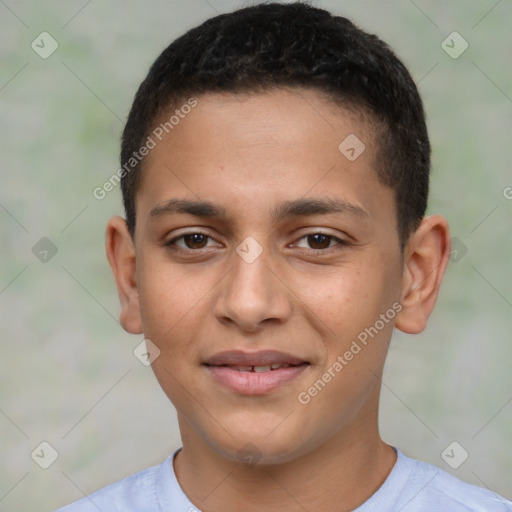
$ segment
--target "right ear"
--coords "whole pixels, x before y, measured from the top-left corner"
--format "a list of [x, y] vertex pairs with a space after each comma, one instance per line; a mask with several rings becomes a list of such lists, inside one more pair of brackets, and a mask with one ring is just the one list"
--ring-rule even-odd
[[143, 334], [142, 321], [140, 311], [139, 296], [139, 292], [136, 280], [136, 259], [134, 243], [128, 229], [125, 219], [119, 216], [115, 216], [109, 220], [106, 230], [106, 254], [115, 278], [121, 305], [120, 322], [123, 328], [128, 332], [132, 334]]

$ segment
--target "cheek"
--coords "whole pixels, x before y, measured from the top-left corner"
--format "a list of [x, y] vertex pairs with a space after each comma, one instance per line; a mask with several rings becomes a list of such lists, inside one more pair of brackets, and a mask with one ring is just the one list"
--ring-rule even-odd
[[201, 325], [201, 320], [207, 313], [207, 297], [204, 285], [176, 270], [159, 268], [149, 265], [149, 271], [143, 275], [143, 285], [140, 299], [144, 336], [154, 342], [160, 350], [160, 354], [152, 364], [153, 371], [160, 385], [168, 397], [178, 410], [190, 408], [189, 394], [185, 391], [195, 389], [195, 384], [190, 372], [190, 366], [195, 364], [197, 357], [197, 347], [194, 341], [198, 339]]
[[[341, 356], [348, 355], [350, 368], [337, 378], [333, 388], [339, 385], [343, 388], [346, 382], [370, 377], [369, 368], [377, 374], [385, 359], [394, 324], [396, 312], [392, 305], [399, 299], [399, 288], [396, 284], [396, 273], [394, 269], [384, 264], [370, 266], [362, 264], [357, 267], [337, 269], [329, 278], [303, 283], [302, 291], [304, 303], [308, 306], [304, 311], [311, 310], [314, 314], [310, 316], [321, 333], [326, 349], [325, 365], [327, 369]], [[359, 369], [365, 368], [365, 375], [361, 377]]]
[[194, 325], [193, 319], [204, 313], [208, 298], [208, 292], [212, 287], [206, 282], [197, 279], [182, 270], [163, 263], [145, 261], [145, 268], [140, 277], [140, 302], [144, 331], [147, 337], [154, 337], [164, 342], [170, 336], [176, 339], [181, 338], [174, 336], [174, 332], [181, 329], [188, 324]]
[[385, 281], [382, 274], [382, 269], [375, 267], [364, 268], [364, 265], [352, 265], [344, 267], [336, 268], [327, 275], [309, 276], [298, 283], [296, 289], [301, 301], [328, 327], [335, 333], [341, 335], [345, 339], [378, 314], [382, 304], [386, 302], [387, 295]]

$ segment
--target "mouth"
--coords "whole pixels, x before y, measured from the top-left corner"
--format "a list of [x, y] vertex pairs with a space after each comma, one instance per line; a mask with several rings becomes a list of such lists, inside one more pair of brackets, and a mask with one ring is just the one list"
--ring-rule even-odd
[[269, 393], [299, 377], [312, 363], [292, 355], [274, 351], [263, 351], [251, 353], [240, 351], [232, 351], [217, 354], [202, 364], [213, 379], [222, 385], [237, 393], [245, 395], [261, 395]]
[[297, 367], [303, 365], [310, 364], [305, 362], [298, 364], [276, 363], [272, 363], [269, 365], [238, 366], [234, 365], [205, 365], [212, 367], [224, 367], [241, 372], [252, 372], [259, 373], [278, 370], [282, 368]]

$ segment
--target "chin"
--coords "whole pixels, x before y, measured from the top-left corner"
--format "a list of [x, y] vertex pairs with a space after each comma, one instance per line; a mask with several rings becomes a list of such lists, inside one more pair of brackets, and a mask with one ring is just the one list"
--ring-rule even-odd
[[217, 452], [230, 459], [238, 461], [248, 466], [260, 466], [282, 464], [296, 459], [308, 451], [308, 442], [304, 432], [299, 435], [297, 431], [293, 432], [283, 427], [279, 432], [279, 427], [273, 431], [269, 429], [267, 424], [265, 428], [260, 429], [253, 423], [246, 429], [229, 430], [232, 436], [227, 435], [221, 440], [210, 442]]

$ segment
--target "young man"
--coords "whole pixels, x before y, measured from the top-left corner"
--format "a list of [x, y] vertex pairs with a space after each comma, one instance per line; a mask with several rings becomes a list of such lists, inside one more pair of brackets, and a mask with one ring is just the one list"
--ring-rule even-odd
[[412, 334], [422, 332], [434, 306], [450, 252], [448, 223], [439, 214], [424, 218], [429, 186], [430, 148], [421, 100], [408, 72], [383, 41], [360, 30], [346, 19], [300, 3], [283, 5], [272, 3], [250, 7], [212, 18], [173, 42], [157, 59], [137, 92], [123, 135], [120, 173], [126, 216], [111, 218], [107, 228], [107, 255], [115, 276], [121, 301], [121, 323], [128, 332], [145, 336], [155, 376], [177, 410], [183, 446], [161, 464], [100, 490], [60, 511], [170, 511], [174, 512], [287, 511], [511, 511], [512, 503], [488, 491], [465, 483], [432, 466], [410, 459], [380, 439], [378, 424], [380, 382], [393, 328]]

